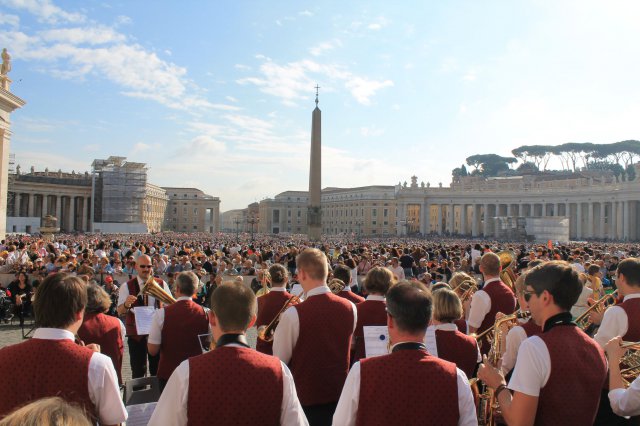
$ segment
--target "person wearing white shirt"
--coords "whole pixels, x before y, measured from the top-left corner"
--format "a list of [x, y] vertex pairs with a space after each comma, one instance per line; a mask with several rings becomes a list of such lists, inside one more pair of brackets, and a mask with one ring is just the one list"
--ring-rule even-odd
[[216, 345], [214, 350], [182, 362], [171, 376], [150, 420], [149, 425], [165, 425], [180, 426], [188, 424], [261, 424], [304, 425], [308, 424], [297, 396], [293, 377], [285, 364], [273, 356], [262, 354], [250, 348], [245, 337], [246, 329], [253, 326], [256, 320], [257, 301], [252, 290], [238, 282], [230, 282], [217, 288], [212, 295], [209, 319]]
[[113, 425], [123, 423], [128, 417], [120, 395], [117, 375], [111, 359], [99, 352], [100, 346], [93, 344], [84, 347], [75, 343], [74, 337], [82, 324], [87, 298], [86, 284], [81, 278], [62, 274], [56, 274], [48, 277], [40, 284], [34, 304], [36, 321], [41, 327], [36, 330], [33, 339], [0, 349], [0, 365], [26, 365], [32, 378], [25, 376], [22, 369], [10, 369], [4, 372], [0, 385], [0, 394], [4, 396], [0, 402], [0, 417], [3, 417], [18, 407], [35, 400], [51, 396], [59, 396], [69, 402], [78, 404], [91, 416], [96, 418], [103, 425]]
[[299, 397], [307, 418], [311, 425], [330, 425], [336, 405], [349, 370], [349, 356], [352, 337], [357, 321], [357, 311], [353, 303], [332, 293], [326, 283], [328, 272], [328, 262], [325, 254], [317, 249], [305, 249], [296, 258], [298, 278], [306, 295], [305, 301], [287, 309], [281, 316], [274, 335], [273, 354], [289, 366], [295, 381]]
[[607, 366], [603, 350], [573, 323], [569, 310], [579, 296], [582, 286], [576, 271], [564, 261], [550, 261], [536, 267], [528, 272], [525, 279], [526, 289], [525, 295], [533, 320], [537, 324], [543, 326], [543, 333], [529, 338], [520, 345], [517, 361], [508, 388], [502, 373], [485, 359], [478, 371], [478, 378], [491, 388], [499, 402], [504, 419], [507, 424], [561, 424], [592, 425], [596, 417], [601, 390], [606, 380]]
[[405, 275], [404, 268], [400, 267], [398, 258], [395, 257], [391, 259], [391, 265], [386, 267], [392, 272], [396, 279], [396, 281], [403, 280], [405, 279]]
[[[126, 315], [125, 321], [125, 325], [128, 337], [127, 342], [132, 373], [132, 378], [144, 377], [147, 371], [147, 362], [148, 362], [150, 375], [155, 376], [157, 372], [159, 357], [148, 354], [147, 347], [147, 334], [142, 335], [138, 333], [135, 317], [135, 308], [145, 306], [153, 307], [157, 309], [161, 307], [161, 302], [154, 297], [144, 294], [140, 294], [148, 279], [153, 276], [152, 266], [150, 257], [146, 255], [142, 255], [138, 257], [136, 264], [136, 275], [120, 287], [119, 292], [117, 311], [119, 315]], [[157, 284], [161, 286], [167, 293], [172, 294], [167, 283], [162, 280], [154, 278]]]
[[619, 416], [636, 416], [640, 415], [640, 377], [636, 377], [628, 388], [626, 386], [621, 373], [620, 361], [625, 351], [621, 346], [623, 342], [621, 337], [618, 336], [607, 343], [605, 348], [609, 364], [609, 388], [608, 397], [613, 412]]
[[[363, 359], [355, 363], [349, 373], [333, 418], [333, 425], [349, 426], [359, 424], [415, 424], [417, 419], [438, 419], [439, 424], [477, 425], [476, 411], [472, 393], [465, 373], [452, 363], [435, 357], [428, 352], [424, 344], [425, 334], [431, 315], [431, 296], [422, 283], [398, 283], [387, 292], [387, 324], [390, 340], [393, 344], [391, 354]], [[425, 395], [437, 395], [437, 398], [425, 398]]]

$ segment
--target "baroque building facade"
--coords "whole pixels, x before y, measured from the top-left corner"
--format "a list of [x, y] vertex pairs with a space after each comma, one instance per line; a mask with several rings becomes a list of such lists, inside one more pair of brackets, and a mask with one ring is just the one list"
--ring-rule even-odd
[[195, 188], [171, 187], [164, 187], [163, 189], [166, 193], [168, 197], [168, 204], [165, 215], [165, 230], [179, 232], [205, 232], [212, 233], [220, 231], [220, 199], [207, 194], [200, 190]]

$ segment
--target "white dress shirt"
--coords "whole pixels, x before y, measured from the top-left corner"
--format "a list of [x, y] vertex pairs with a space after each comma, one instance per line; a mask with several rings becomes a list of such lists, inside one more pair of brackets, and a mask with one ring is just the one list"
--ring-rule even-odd
[[[298, 313], [294, 306], [286, 310], [280, 317], [280, 321], [274, 335], [273, 344], [273, 355], [277, 357], [286, 364], [290, 361], [300, 333], [300, 325]], [[309, 291], [306, 296], [307, 299], [314, 296], [331, 292], [328, 286], [324, 285], [316, 288]], [[354, 331], [357, 323], [357, 312], [355, 304], [350, 302], [353, 310], [354, 319], [352, 332]]]
[[[622, 307], [618, 306], [611, 306], [605, 310], [604, 315], [597, 333], [594, 337], [594, 339], [603, 349], [608, 341], [615, 337], [620, 336], [624, 336], [628, 330], [628, 316]], [[636, 298], [640, 298], [640, 293], [634, 293], [625, 296], [624, 301]]]
[[[481, 325], [485, 317], [491, 309], [491, 299], [488, 293], [483, 290], [478, 290], [472, 297], [469, 311], [468, 326], [478, 329]], [[485, 289], [492, 282], [500, 281], [499, 276], [486, 281], [484, 285]]]
[[610, 390], [608, 395], [613, 412], [620, 416], [636, 416], [640, 415], [640, 377], [637, 377], [631, 384], [629, 388], [625, 389], [616, 389]]
[[[453, 323], [443, 323], [445, 324], [430, 325], [427, 329], [425, 337], [425, 344], [428, 352], [432, 355], [438, 357], [437, 343], [436, 339], [435, 330], [441, 330], [454, 332], [458, 330], [458, 327]], [[482, 362], [482, 356], [478, 347], [477, 363]]]
[[593, 296], [593, 290], [585, 285], [584, 284], [581, 293], [577, 301], [572, 307], [570, 311], [573, 318], [576, 318], [583, 314], [589, 307], [588, 303], [588, 299]]
[[538, 336], [532, 336], [524, 341], [520, 346], [517, 360], [508, 388], [534, 397], [539, 397], [540, 391], [546, 384], [550, 376], [551, 368], [551, 364], [550, 355], [547, 347], [543, 340]]
[[[162, 330], [164, 323], [165, 316], [165, 312], [164, 308], [155, 311], [152, 318], [152, 321], [148, 338], [148, 343], [157, 345], [161, 344], [162, 340]], [[177, 299], [177, 301], [192, 300], [191, 297], [186, 296], [182, 296]], [[204, 312], [208, 314], [208, 309], [203, 308]], [[209, 332], [211, 332], [210, 325], [209, 326]]]
[[[98, 352], [94, 352], [91, 357], [89, 364], [88, 375], [88, 390], [89, 396], [96, 408], [98, 415], [101, 424], [118, 424], [127, 420], [127, 413], [120, 394], [118, 382], [118, 378], [111, 359], [107, 356]], [[75, 342], [74, 334], [67, 330], [54, 328], [40, 328], [35, 331], [33, 338], [37, 339], [58, 340], [68, 339]]]
[[[522, 326], [518, 325], [510, 329], [508, 333], [507, 333], [505, 346], [506, 346], [505, 352], [502, 357], [501, 369], [504, 376], [505, 375], [514, 368], [520, 346], [524, 340], [528, 339], [526, 332]], [[524, 324], [531, 319], [518, 319], [519, 324]]]
[[[333, 425], [346, 426], [351, 426], [356, 424], [360, 394], [361, 372], [360, 363], [358, 360], [352, 367], [346, 379], [333, 419]], [[464, 372], [456, 367], [459, 416], [458, 425], [462, 425], [469, 426], [478, 424], [475, 404], [468, 380]], [[384, 388], [380, 390], [384, 393]]]
[[366, 300], [381, 301], [385, 301], [386, 299], [384, 295], [380, 295], [371, 294], [367, 295]]
[[[118, 306], [123, 305], [129, 295], [129, 291], [128, 286], [125, 282], [120, 286], [118, 296]], [[155, 300], [156, 300], [153, 296], [149, 295], [148, 298], [148, 306], [155, 306]], [[138, 280], [139, 288], [142, 289], [145, 283], [143, 279], [138, 276], [134, 277]], [[167, 283], [163, 280], [163, 288], [171, 295], [171, 291]]]
[[[171, 376], [160, 398], [148, 425], [150, 426], [157, 425], [161, 426], [168, 425], [177, 426], [186, 425], [188, 420], [187, 411], [189, 384], [189, 361], [185, 359], [176, 369]], [[280, 421], [280, 425], [309, 425], [298, 399], [293, 378], [287, 366], [281, 362], [283, 382], [283, 395]], [[244, 347], [237, 344], [229, 344], [228, 347]]]

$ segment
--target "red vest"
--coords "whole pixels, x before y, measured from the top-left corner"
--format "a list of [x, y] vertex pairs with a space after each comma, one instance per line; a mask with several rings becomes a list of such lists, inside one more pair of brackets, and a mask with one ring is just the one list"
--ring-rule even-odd
[[202, 307], [190, 300], [181, 300], [164, 308], [164, 321], [161, 333], [161, 345], [160, 358], [158, 366], [157, 377], [168, 380], [175, 369], [181, 362], [191, 357], [203, 354], [198, 335], [209, 333], [209, 323], [207, 315]]
[[468, 378], [472, 377], [477, 363], [478, 355], [478, 346], [475, 338], [461, 333], [457, 330], [452, 331], [442, 330], [435, 330], [436, 344], [438, 353], [438, 357], [447, 361], [452, 362], [466, 374]]
[[536, 425], [556, 425], [567, 424], [567, 419], [571, 419], [571, 424], [580, 425], [589, 425], [593, 424], [598, 408], [601, 394], [601, 390], [607, 378], [607, 366], [603, 350], [587, 335], [576, 326], [555, 326], [550, 330], [539, 335], [546, 345], [549, 351], [551, 363], [551, 370], [548, 382], [540, 391], [535, 422]]
[[[135, 316], [132, 309], [130, 309], [126, 314], [125, 322], [126, 334], [128, 336], [139, 338], [143, 336], [138, 335], [135, 322]], [[138, 283], [137, 277], [134, 277], [126, 283], [130, 295], [137, 296], [140, 291], [140, 287]], [[153, 278], [160, 286], [164, 288], [164, 284], [162, 280], [158, 278]], [[143, 306], [137, 299], [130, 307]], [[161, 303], [157, 300], [155, 300], [156, 308], [161, 308]]]
[[282, 365], [278, 358], [259, 353], [249, 348], [245, 348], [224, 346], [202, 355], [189, 359], [189, 381], [187, 411], [188, 425], [210, 425], [214, 423], [224, 425], [279, 425], [280, 421], [283, 396], [283, 386]]
[[539, 326], [531, 319], [526, 322], [520, 325], [524, 330], [526, 334], [527, 338], [530, 337], [541, 334], [542, 332], [542, 327]]
[[110, 357], [118, 376], [119, 384], [123, 384], [121, 373], [124, 348], [121, 329], [121, 321], [117, 318], [100, 313], [85, 313], [83, 322], [77, 333], [78, 337], [86, 344], [95, 343], [100, 345], [100, 352]]
[[432, 422], [439, 425], [457, 425], [460, 416], [458, 402], [457, 374], [455, 364], [430, 355], [424, 350], [400, 350], [391, 354], [361, 360], [361, 380], [356, 425], [422, 425]]
[[[256, 327], [265, 326], [269, 325], [273, 321], [284, 305], [292, 295], [285, 291], [272, 291], [267, 294], [257, 298], [258, 306], [258, 314], [256, 322]], [[259, 352], [272, 355], [272, 342], [266, 342], [260, 339], [257, 339], [256, 344], [256, 350]]]
[[[512, 290], [501, 281], [494, 281], [485, 286], [482, 290], [488, 294], [491, 300], [491, 306], [489, 311], [485, 316], [476, 334], [480, 334], [495, 324], [495, 317], [498, 312], [502, 312], [506, 315], [512, 314], [516, 308], [516, 299]], [[481, 341], [481, 347], [480, 347], [482, 354], [488, 354], [490, 347], [490, 343], [485, 336]]]
[[[0, 387], [0, 419], [16, 409], [33, 401], [47, 397], [58, 396], [68, 402], [75, 403], [82, 407], [93, 417], [97, 418], [96, 408], [89, 396], [88, 383], [88, 374], [90, 360], [93, 354], [92, 350], [76, 344], [72, 341], [67, 339], [58, 340], [38, 339], [34, 338], [27, 341], [0, 349], [0, 365], [4, 366]], [[18, 365], [24, 368], [10, 368]]]
[[463, 318], [460, 319], [456, 320], [455, 319], [454, 324], [457, 326], [458, 330], [459, 331], [464, 334], [468, 334], [468, 326], [466, 320]]
[[349, 368], [349, 355], [354, 321], [353, 304], [345, 299], [330, 293], [325, 293], [308, 297], [304, 302], [294, 306], [299, 318], [300, 331], [289, 365], [294, 379], [299, 399], [302, 406], [308, 406], [338, 402]]
[[365, 298], [356, 294], [352, 291], [348, 290], [342, 290], [344, 291], [340, 291], [337, 295], [346, 299], [350, 301], [355, 304], [357, 304], [361, 303], [365, 301]]
[[357, 324], [354, 333], [355, 346], [351, 349], [353, 350], [352, 363], [366, 357], [365, 348], [363, 329], [364, 326], [386, 326], [387, 322], [386, 305], [386, 301], [374, 300], [366, 300], [363, 302], [356, 305], [357, 313]]
[[628, 322], [628, 329], [626, 333], [622, 338], [623, 341], [640, 341], [640, 298], [632, 298], [634, 299], [629, 299], [619, 305], [625, 312], [627, 314]]

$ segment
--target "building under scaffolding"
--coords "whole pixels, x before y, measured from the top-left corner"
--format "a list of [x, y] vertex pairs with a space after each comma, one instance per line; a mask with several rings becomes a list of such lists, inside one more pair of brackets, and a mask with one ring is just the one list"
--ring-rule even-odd
[[127, 161], [125, 157], [111, 156], [105, 160], [95, 159], [92, 164], [92, 169], [95, 174], [94, 195], [95, 202], [94, 211], [94, 223], [143, 223], [142, 213], [146, 190], [147, 176], [147, 164]]

